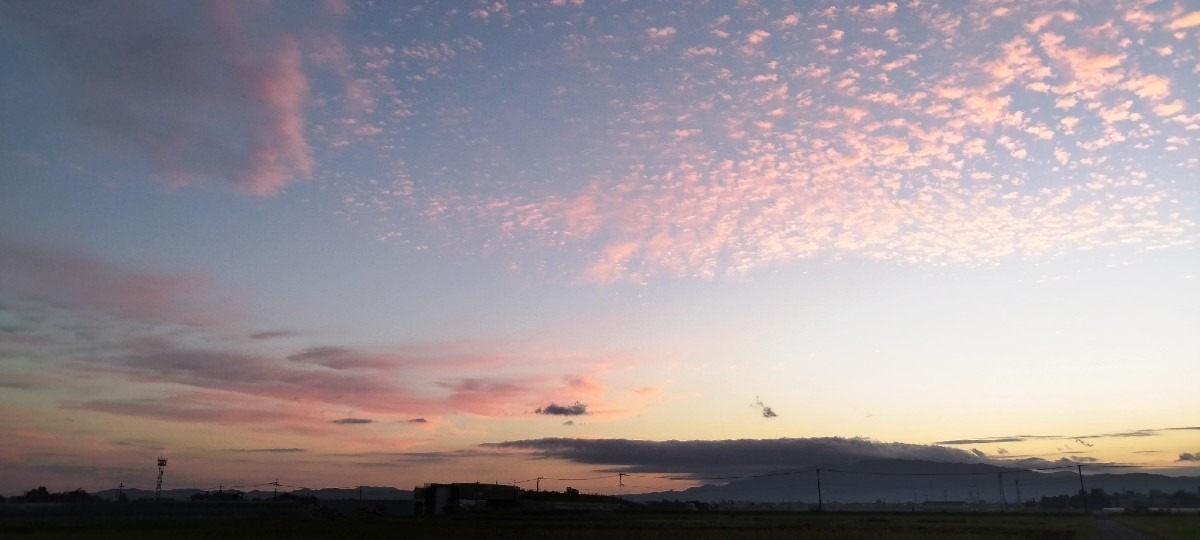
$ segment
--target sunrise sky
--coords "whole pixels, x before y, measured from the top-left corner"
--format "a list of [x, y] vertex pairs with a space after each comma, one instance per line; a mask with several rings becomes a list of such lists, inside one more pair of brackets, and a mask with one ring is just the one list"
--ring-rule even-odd
[[[0, 441], [0, 492], [154, 486], [154, 458], [170, 458], [165, 488], [268, 483], [315, 487], [590, 477], [637, 470], [626, 491], [689, 486], [703, 474], [760, 472], [851, 457], [904, 457], [1031, 464], [1063, 462], [1141, 464], [1173, 474], [1200, 473], [1200, 3], [1188, 0], [903, 2], [629, 2], [582, 0], [455, 2], [47, 2], [0, 0]], [[542, 482], [542, 488], [616, 492], [615, 480]], [[674, 438], [707, 450], [685, 460]]]

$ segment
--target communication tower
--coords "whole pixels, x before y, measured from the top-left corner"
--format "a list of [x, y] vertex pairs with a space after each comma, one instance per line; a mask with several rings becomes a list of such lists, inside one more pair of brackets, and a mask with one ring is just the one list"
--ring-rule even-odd
[[167, 465], [168, 460], [160, 456], [157, 460], [158, 473], [155, 494], [155, 500], [160, 500], [164, 470]]

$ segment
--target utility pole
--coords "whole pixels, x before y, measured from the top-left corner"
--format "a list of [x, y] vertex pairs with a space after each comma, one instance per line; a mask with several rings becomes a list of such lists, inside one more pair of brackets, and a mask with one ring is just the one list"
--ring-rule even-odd
[[1082, 471], [1082, 464], [1077, 464], [1077, 468], [1079, 476], [1080, 486], [1080, 493], [1083, 504], [1085, 514], [1090, 513], [1089, 511], [1087, 499], [1087, 493], [1084, 485]]
[[818, 511], [823, 511], [823, 500], [820, 475], [821, 469], [817, 467], [816, 472], [816, 477], [818, 496]]
[[278, 478], [276, 478], [274, 482], [270, 484], [274, 486], [273, 493], [273, 499], [277, 499], [278, 495], [278, 488], [280, 484], [278, 480]]
[[1015, 484], [1017, 497], [1018, 511], [1020, 511], [1023, 506], [1023, 500], [1021, 496], [1019, 479], [1015, 479]]
[[1006, 501], [1006, 497], [1004, 489], [1003, 478], [1003, 472], [997, 473], [999, 486], [999, 493], [1002, 507], [1002, 511], [1006, 511], [1006, 507], [1007, 505]]
[[119, 487], [117, 501], [120, 502], [122, 501], [124, 485], [122, 481], [119, 485]]
[[618, 510], [623, 509], [623, 478], [627, 474], [622, 472], [618, 474], [619, 484], [619, 489], [618, 493], [619, 505]]
[[545, 478], [540, 476], [536, 478], [535, 491], [540, 492], [540, 481]]

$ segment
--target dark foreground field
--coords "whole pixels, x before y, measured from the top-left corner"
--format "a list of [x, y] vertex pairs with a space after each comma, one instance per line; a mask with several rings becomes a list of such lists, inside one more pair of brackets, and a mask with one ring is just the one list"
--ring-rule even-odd
[[[593, 539], [621, 538], [658, 540], [747, 538], [770, 539], [919, 539], [942, 538], [1049, 540], [1099, 540], [1091, 517], [1075, 515], [1018, 515], [807, 513], [700, 513], [678, 514], [623, 513], [617, 514], [558, 514], [466, 515], [413, 518], [356, 517], [352, 518], [308, 518], [180, 519], [148, 518], [126, 519], [84, 518], [59, 519], [43, 518], [0, 521], [0, 539], [184, 539], [217, 538], [222, 540], [287, 538], [304, 539], [532, 539], [542, 538]], [[1191, 525], [1182, 522], [1169, 524], [1187, 528]]]
[[1200, 540], [1200, 515], [1194, 514], [1144, 514], [1118, 516], [1115, 520], [1145, 532], [1148, 536], [1165, 540]]

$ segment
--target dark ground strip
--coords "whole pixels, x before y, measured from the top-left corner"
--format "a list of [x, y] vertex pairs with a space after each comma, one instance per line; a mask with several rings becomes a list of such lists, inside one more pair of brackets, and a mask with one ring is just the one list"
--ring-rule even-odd
[[1129, 526], [1112, 519], [1108, 516], [1104, 515], [1098, 515], [1095, 520], [1096, 528], [1100, 540], [1155, 540], [1155, 538]]

